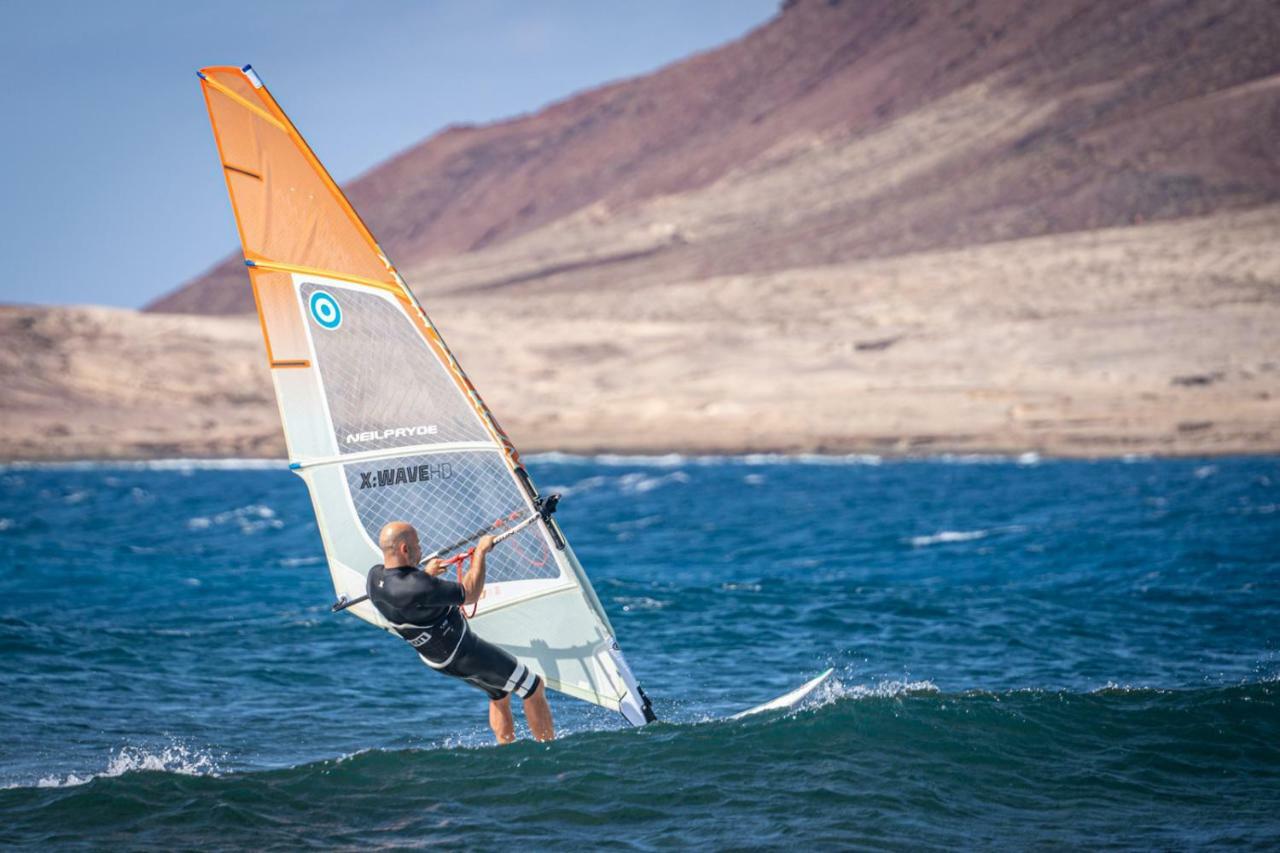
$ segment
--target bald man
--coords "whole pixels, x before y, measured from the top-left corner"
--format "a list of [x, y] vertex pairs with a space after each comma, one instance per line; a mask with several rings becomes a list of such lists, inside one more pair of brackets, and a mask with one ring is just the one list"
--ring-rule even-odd
[[393, 521], [381, 528], [379, 542], [384, 561], [369, 571], [367, 585], [370, 600], [399, 636], [407, 641], [429, 667], [473, 684], [489, 696], [489, 722], [499, 744], [514, 742], [515, 736], [510, 697], [513, 692], [521, 698], [531, 732], [537, 740], [548, 741], [554, 738], [553, 722], [542, 679], [506, 651], [478, 637], [469, 626], [459, 607], [477, 603], [484, 588], [486, 556], [495, 543], [490, 535], [479, 539], [468, 571], [460, 584], [439, 577], [446, 569], [439, 559], [432, 559], [419, 570], [422, 553], [416, 529], [404, 521]]

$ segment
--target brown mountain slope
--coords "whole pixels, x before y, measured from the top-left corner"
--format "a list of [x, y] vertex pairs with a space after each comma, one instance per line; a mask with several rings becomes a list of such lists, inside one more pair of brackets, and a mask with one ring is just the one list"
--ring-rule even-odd
[[[582, 94], [527, 117], [483, 127], [447, 130], [375, 169], [347, 187], [355, 203], [392, 257], [425, 296], [451, 286], [427, 273], [472, 265], [468, 258], [538, 234], [539, 260], [508, 276], [464, 275], [453, 286], [509, 286], [572, 272], [585, 283], [753, 274], [1245, 208], [1280, 200], [1280, 171], [1273, 142], [1280, 120], [1280, 5], [1252, 0], [1117, 0], [1110, 2], [1012, 0], [808, 2], [791, 3], [777, 18], [736, 42], [646, 76]], [[239, 255], [149, 307], [166, 312], [229, 313], [253, 311]]]

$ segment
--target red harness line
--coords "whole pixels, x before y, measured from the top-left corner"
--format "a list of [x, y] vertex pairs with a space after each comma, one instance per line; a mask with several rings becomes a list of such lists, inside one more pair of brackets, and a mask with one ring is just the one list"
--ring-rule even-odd
[[[459, 584], [463, 583], [464, 575], [463, 566], [474, 554], [476, 548], [473, 547], [452, 557], [442, 560], [442, 565], [447, 566], [451, 564], [455, 566]], [[508, 521], [514, 521], [520, 518], [519, 511], [514, 511], [509, 516], [497, 519], [489, 529], [495, 529], [505, 526]], [[465, 605], [460, 606], [460, 611], [465, 618], [469, 619], [474, 617], [478, 608], [478, 600], [471, 605], [471, 611], [468, 615], [465, 609]]]
[[[459, 584], [463, 583], [464, 575], [463, 566], [472, 556], [475, 550], [474, 547], [466, 551], [442, 561], [442, 564], [446, 566], [451, 564], [455, 564]], [[465, 604], [459, 607], [460, 611], [465, 618], [469, 619], [475, 616], [476, 611], [478, 607], [478, 599], [471, 607], [471, 612], [469, 615], [465, 609]]]

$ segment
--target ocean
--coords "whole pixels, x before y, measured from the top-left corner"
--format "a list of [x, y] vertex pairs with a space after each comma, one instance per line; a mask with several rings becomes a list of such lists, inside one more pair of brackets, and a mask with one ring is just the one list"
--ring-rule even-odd
[[[304, 484], [277, 463], [8, 466], [0, 469], [0, 846], [155, 849], [625, 847], [637, 849], [1272, 848], [1280, 847], [1280, 458], [1081, 461], [966, 457], [895, 461], [864, 457], [544, 457], [528, 460], [540, 489], [563, 493], [559, 515], [662, 722], [630, 730], [617, 715], [552, 693], [560, 740], [492, 747], [483, 694], [422, 667], [408, 646], [352, 617], [328, 612], [333, 596]], [[788, 691], [829, 666], [835, 679], [803, 708], [730, 721], [728, 715]]]

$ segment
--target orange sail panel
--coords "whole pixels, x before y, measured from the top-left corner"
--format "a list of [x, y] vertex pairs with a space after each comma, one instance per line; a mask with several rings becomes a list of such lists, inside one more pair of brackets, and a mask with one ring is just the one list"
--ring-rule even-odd
[[302, 267], [362, 278], [397, 286], [399, 280], [374, 239], [273, 98], [257, 79], [239, 68], [217, 67], [201, 71], [203, 88], [247, 259]]

